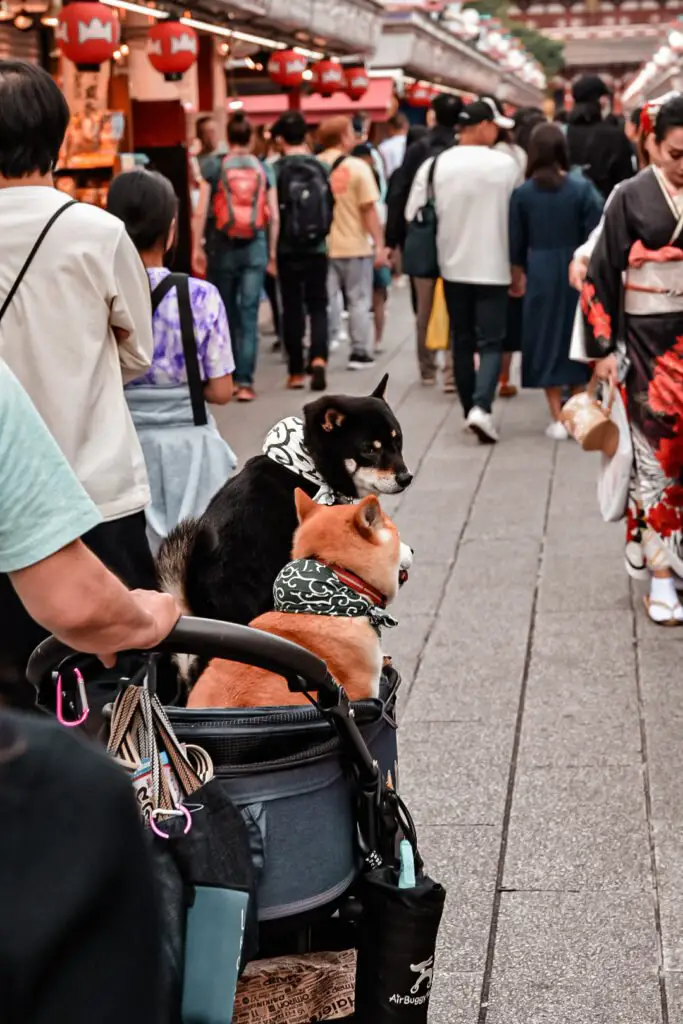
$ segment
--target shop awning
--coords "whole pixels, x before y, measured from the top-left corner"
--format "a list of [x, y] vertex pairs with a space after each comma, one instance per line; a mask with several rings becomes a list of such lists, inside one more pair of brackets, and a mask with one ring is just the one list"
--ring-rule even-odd
[[[386, 121], [390, 115], [393, 105], [394, 81], [392, 77], [371, 79], [369, 88], [361, 100], [353, 101], [344, 92], [327, 98], [316, 95], [302, 97], [301, 110], [307, 120], [317, 123], [328, 117], [343, 114], [351, 116], [362, 111], [374, 121]], [[288, 95], [280, 93], [241, 97], [242, 110], [254, 124], [270, 124], [289, 108]]]

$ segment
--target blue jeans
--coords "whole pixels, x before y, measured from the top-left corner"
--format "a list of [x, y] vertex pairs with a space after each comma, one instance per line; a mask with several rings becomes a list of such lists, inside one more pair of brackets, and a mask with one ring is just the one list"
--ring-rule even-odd
[[234, 376], [236, 385], [253, 386], [258, 350], [258, 316], [267, 263], [267, 244], [264, 236], [249, 242], [235, 243], [223, 238], [218, 239], [209, 258], [208, 278], [219, 290], [227, 312], [236, 367]]

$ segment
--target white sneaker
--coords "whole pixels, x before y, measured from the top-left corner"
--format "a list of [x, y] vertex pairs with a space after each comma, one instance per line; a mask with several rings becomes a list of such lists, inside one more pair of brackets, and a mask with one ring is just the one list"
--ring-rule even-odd
[[479, 407], [474, 406], [471, 410], [467, 418], [467, 426], [472, 432], [476, 434], [481, 443], [490, 444], [496, 443], [499, 439], [498, 433], [494, 425], [491, 414], [486, 412]]
[[567, 440], [569, 436], [568, 432], [563, 423], [559, 421], [553, 421], [547, 428], [545, 432], [548, 438], [555, 441], [562, 441]]

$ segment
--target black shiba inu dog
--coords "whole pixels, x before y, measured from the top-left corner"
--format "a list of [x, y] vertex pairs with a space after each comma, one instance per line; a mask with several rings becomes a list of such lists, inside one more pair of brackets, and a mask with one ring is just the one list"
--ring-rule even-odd
[[262, 454], [252, 458], [213, 498], [202, 518], [181, 522], [163, 543], [156, 560], [162, 589], [174, 594], [187, 614], [244, 624], [273, 608], [273, 583], [278, 573], [289, 560], [297, 519], [293, 492], [300, 487], [318, 501], [327, 504], [350, 502], [369, 494], [397, 494], [413, 481], [402, 456], [402, 429], [385, 399], [388, 374], [369, 397], [325, 396], [303, 407], [303, 420], [291, 416], [277, 423], [267, 436]]

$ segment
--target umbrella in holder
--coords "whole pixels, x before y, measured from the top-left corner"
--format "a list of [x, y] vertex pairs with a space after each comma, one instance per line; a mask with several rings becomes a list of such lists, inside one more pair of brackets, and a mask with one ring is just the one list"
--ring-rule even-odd
[[357, 928], [357, 959], [354, 1024], [426, 1024], [435, 965], [436, 942], [446, 897], [446, 890], [426, 874], [418, 849], [415, 827], [408, 809], [390, 785], [384, 783], [377, 763], [373, 761], [353, 719], [343, 692], [333, 707], [325, 706], [325, 711], [335, 722], [340, 733], [354, 751], [353, 761], [357, 780], [359, 837], [365, 854], [366, 872], [360, 880], [357, 894], [363, 909]]
[[[400, 843], [400, 860], [392, 859], [364, 875], [360, 882], [359, 895], [363, 911], [358, 933], [354, 1024], [426, 1024], [435, 965], [436, 942], [446, 896], [445, 889], [426, 874], [416, 846], [414, 827], [398, 826], [406, 837]], [[407, 812], [395, 794], [387, 790], [384, 797], [401, 812], [401, 823]]]

